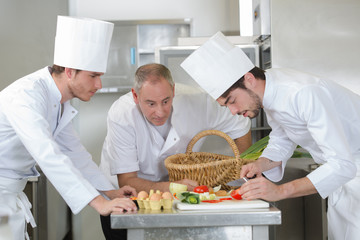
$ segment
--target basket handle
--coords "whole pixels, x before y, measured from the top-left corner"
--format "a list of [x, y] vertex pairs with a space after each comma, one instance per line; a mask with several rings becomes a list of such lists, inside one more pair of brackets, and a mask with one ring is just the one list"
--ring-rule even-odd
[[228, 142], [234, 153], [234, 155], [236, 158], [236, 159], [240, 160], [240, 153], [233, 139], [231, 138], [225, 133], [221, 131], [217, 130], [205, 130], [200, 132], [196, 135], [193, 138], [189, 143], [186, 150], [186, 153], [191, 153], [193, 147], [200, 138], [210, 135], [216, 135], [222, 137]]

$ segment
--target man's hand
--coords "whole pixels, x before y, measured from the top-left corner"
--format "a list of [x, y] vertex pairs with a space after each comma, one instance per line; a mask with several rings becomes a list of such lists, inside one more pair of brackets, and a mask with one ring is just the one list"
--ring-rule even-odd
[[262, 199], [268, 201], [278, 201], [283, 199], [304, 196], [312, 194], [317, 193], [317, 190], [308, 177], [301, 178], [279, 185], [274, 184], [268, 180], [264, 177], [261, 176], [254, 179], [251, 179], [247, 182], [242, 185], [239, 192], [243, 196], [241, 197], [248, 200], [257, 199]]
[[104, 192], [110, 199], [121, 198], [125, 198], [136, 197], [137, 195], [137, 193], [135, 189], [127, 185], [126, 185], [116, 190], [104, 191]]
[[277, 201], [282, 199], [281, 190], [281, 184], [279, 187], [260, 175], [261, 176], [250, 180], [242, 185], [240, 189], [239, 194], [241, 194], [242, 198], [247, 200], [262, 199], [268, 201]]
[[122, 197], [130, 198], [131, 197], [136, 197], [137, 195], [136, 189], [132, 187], [128, 186], [130, 185], [126, 185], [124, 186], [119, 189], [120, 195], [122, 195]]
[[261, 162], [257, 161], [244, 165], [241, 168], [240, 174], [240, 178], [246, 177], [249, 178], [253, 178], [255, 176], [261, 176], [262, 173]]
[[108, 216], [109, 215], [113, 212], [120, 211], [120, 212], [125, 211], [137, 211], [137, 207], [133, 201], [127, 198], [116, 198], [112, 200], [107, 200], [103, 197], [99, 195], [90, 202], [89, 205], [95, 209], [98, 213], [104, 216]]
[[197, 181], [192, 180], [188, 179], [181, 179], [183, 180], [176, 181], [174, 182], [182, 184], [187, 185], [188, 189], [188, 191], [193, 191], [193, 189], [199, 185]]
[[281, 165], [281, 162], [272, 161], [269, 159], [262, 157], [253, 162], [245, 165], [241, 168], [240, 176], [241, 178], [243, 177], [252, 178], [255, 176], [260, 177], [262, 174], [262, 172], [266, 171], [275, 167], [277, 167]]

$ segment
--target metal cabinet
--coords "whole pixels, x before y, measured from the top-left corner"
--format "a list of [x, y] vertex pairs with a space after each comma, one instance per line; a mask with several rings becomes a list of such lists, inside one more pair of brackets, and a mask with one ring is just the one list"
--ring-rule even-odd
[[154, 54], [157, 47], [176, 44], [178, 37], [186, 37], [190, 36], [190, 20], [179, 19], [181, 20], [158, 20], [136, 21], [113, 21], [114, 25], [114, 29], [109, 52], [107, 71], [103, 77], [103, 89], [99, 90], [99, 92], [111, 92], [128, 91], [132, 87], [134, 79], [134, 75], [137, 68], [142, 65], [155, 62]]
[[29, 223], [27, 229], [31, 240], [56, 239], [67, 239], [67, 237], [71, 237], [71, 214], [69, 208], [59, 194], [38, 167], [38, 171], [42, 174], [38, 177], [30, 178], [24, 190], [24, 192], [27, 196], [32, 206], [31, 210], [35, 220], [37, 227], [33, 229]]

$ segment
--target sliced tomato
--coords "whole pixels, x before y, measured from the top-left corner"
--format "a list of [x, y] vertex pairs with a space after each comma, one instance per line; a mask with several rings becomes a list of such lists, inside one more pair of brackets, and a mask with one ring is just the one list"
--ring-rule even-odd
[[200, 202], [214, 203], [218, 203], [222, 201], [220, 200], [204, 200]]
[[200, 193], [209, 192], [209, 190], [207, 186], [205, 185], [201, 185], [194, 188], [194, 190], [195, 193]]
[[223, 201], [230, 200], [234, 199], [230, 197], [228, 198], [221, 198], [218, 200]]
[[242, 198], [241, 194], [239, 194], [240, 187], [239, 189], [233, 190], [230, 195], [231, 195], [231, 197], [237, 200], [241, 200]]

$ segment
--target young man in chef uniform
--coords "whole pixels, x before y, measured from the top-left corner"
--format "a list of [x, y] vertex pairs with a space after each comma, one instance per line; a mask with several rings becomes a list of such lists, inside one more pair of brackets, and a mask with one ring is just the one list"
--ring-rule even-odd
[[[163, 162], [168, 156], [180, 153], [185, 153], [189, 141], [200, 131], [211, 129], [216, 129], [226, 133], [235, 140], [240, 152], [244, 151], [251, 145], [250, 120], [241, 116], [232, 116], [227, 110], [222, 108], [201, 89], [179, 84], [175, 85], [170, 72], [163, 64], [148, 64], [138, 68], [135, 74], [135, 82], [132, 91], [116, 100], [108, 112], [108, 130], [103, 147], [100, 167], [116, 187], [130, 185], [138, 191], [144, 190], [148, 192], [152, 189], [164, 192], [169, 190], [168, 172]], [[184, 179], [177, 182], [188, 185], [188, 190], [193, 190], [199, 183], [188, 179]], [[202, 144], [196, 144], [193, 149], [194, 153], [199, 150]], [[102, 216], [102, 224], [106, 220]], [[102, 226], [105, 232], [106, 227]]]
[[[116, 191], [92, 160], [91, 156], [81, 144], [71, 122], [77, 112], [70, 104], [70, 100], [75, 97], [87, 102], [101, 87], [101, 77], [106, 70], [108, 51], [113, 29], [112, 23], [95, 20], [59, 16], [55, 42], [54, 66], [41, 69], [16, 81], [0, 92], [0, 214], [9, 216], [10, 227], [16, 240], [28, 238], [25, 228], [25, 220], [35, 228], [36, 224], [30, 210], [31, 206], [23, 190], [29, 177], [40, 176], [35, 166], [37, 164], [64, 199], [75, 215], [87, 205], [91, 206], [102, 215], [109, 215], [112, 211], [137, 210], [135, 205], [129, 198], [117, 198], [127, 193], [136, 194], [135, 189], [127, 187]], [[104, 195], [114, 200], [108, 200], [100, 194]]]
[[[242, 186], [240, 192], [244, 199], [263, 199], [269, 201], [275, 201], [318, 193], [324, 198], [328, 197], [328, 229], [329, 239], [358, 239], [360, 235], [360, 179], [359, 175], [360, 159], [360, 97], [352, 92], [331, 81], [289, 69], [271, 69], [264, 71], [254, 66], [241, 49], [234, 46], [219, 32], [187, 58], [181, 65], [220, 105], [228, 107], [232, 114], [237, 114], [252, 118], [256, 116], [259, 110], [263, 108], [267, 116], [268, 122], [272, 129], [269, 142], [261, 157], [255, 162], [242, 167], [241, 177], [258, 177], [249, 181]], [[303, 178], [279, 185], [275, 185], [261, 175], [263, 174], [272, 181], [279, 181], [283, 176], [286, 163], [291, 156], [297, 144], [306, 149], [321, 166]]]

